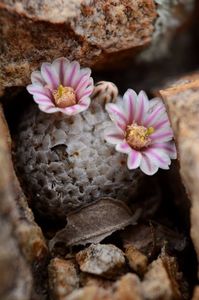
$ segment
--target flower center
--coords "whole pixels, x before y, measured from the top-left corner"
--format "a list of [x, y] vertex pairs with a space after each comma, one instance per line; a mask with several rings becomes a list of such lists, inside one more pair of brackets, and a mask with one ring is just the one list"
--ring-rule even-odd
[[154, 128], [152, 127], [147, 128], [143, 126], [140, 126], [135, 123], [132, 124], [127, 126], [125, 136], [126, 139], [128, 144], [134, 149], [136, 150], [140, 150], [141, 149], [149, 146], [151, 142], [151, 140], [149, 136], [154, 132]]
[[54, 99], [55, 105], [60, 108], [65, 108], [76, 104], [76, 95], [74, 89], [71, 87], [65, 87], [60, 84], [57, 89], [52, 92]]

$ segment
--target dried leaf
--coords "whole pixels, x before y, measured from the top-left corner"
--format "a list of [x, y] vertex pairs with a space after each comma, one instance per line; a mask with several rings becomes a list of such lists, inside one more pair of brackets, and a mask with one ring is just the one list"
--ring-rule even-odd
[[101, 241], [106, 237], [110, 235], [115, 231], [123, 229], [127, 226], [135, 223], [139, 216], [139, 211], [137, 211], [133, 214], [132, 212], [124, 202], [111, 198], [102, 198], [95, 202], [83, 207], [79, 210], [68, 215], [67, 218], [67, 223], [66, 227], [58, 232], [55, 236], [50, 242], [49, 246], [51, 251], [57, 243], [64, 243], [65, 246], [84, 245], [90, 243], [97, 243]]
[[140, 251], [149, 257], [157, 256], [157, 254], [161, 252], [162, 246], [163, 248], [166, 244], [166, 248], [172, 253], [179, 252], [183, 252], [187, 245], [187, 240], [183, 234], [169, 228], [160, 224], [152, 222], [148, 225], [144, 224], [139, 224], [135, 226], [130, 226], [127, 231], [122, 232], [121, 235], [123, 242], [124, 247], [132, 245]]

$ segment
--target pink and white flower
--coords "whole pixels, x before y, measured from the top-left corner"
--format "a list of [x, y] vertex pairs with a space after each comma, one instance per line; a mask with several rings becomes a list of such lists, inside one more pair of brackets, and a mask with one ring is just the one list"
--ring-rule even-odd
[[120, 152], [128, 154], [127, 165], [129, 169], [135, 169], [139, 167], [146, 175], [152, 175], [156, 173], [159, 168], [164, 169], [168, 169], [172, 159], [176, 159], [176, 148], [173, 139], [173, 134], [165, 107], [163, 103], [159, 98], [155, 98], [150, 101], [144, 91], [142, 91], [137, 95], [132, 89], [128, 89], [124, 95], [122, 100], [119, 100], [116, 104], [110, 103], [106, 104], [106, 109], [110, 117], [114, 124], [112, 127], [107, 128], [105, 135], [106, 141], [114, 145], [116, 150]]
[[76, 60], [71, 62], [65, 58], [59, 58], [50, 63], [42, 63], [40, 71], [35, 71], [31, 74], [31, 78], [32, 84], [28, 85], [27, 88], [28, 92], [33, 95], [33, 99], [39, 106], [40, 110], [49, 113], [61, 112], [67, 115], [74, 115], [83, 111], [87, 109], [90, 104], [90, 96], [93, 90], [93, 80], [90, 76], [92, 71], [88, 68], [83, 68], [81, 69], [79, 64]]

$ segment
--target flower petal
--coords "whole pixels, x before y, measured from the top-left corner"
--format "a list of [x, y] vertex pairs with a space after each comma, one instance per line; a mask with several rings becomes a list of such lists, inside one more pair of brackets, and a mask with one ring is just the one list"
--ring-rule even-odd
[[150, 110], [146, 116], [143, 121], [143, 125], [147, 127], [154, 127], [157, 121], [166, 110], [163, 104], [161, 103], [157, 105], [156, 104], [152, 112]]
[[173, 137], [173, 132], [171, 128], [172, 127], [166, 126], [168, 127], [159, 128], [161, 129], [157, 130], [152, 134], [150, 136], [151, 139], [153, 144], [156, 143], [166, 142], [170, 141]]
[[135, 117], [135, 121], [140, 125], [141, 125], [147, 111], [148, 111], [149, 107], [149, 101], [147, 96], [144, 91], [141, 91], [138, 95], [136, 111]]
[[130, 153], [128, 154], [127, 165], [130, 170], [133, 169], [135, 169], [139, 167], [142, 159], [142, 155], [141, 153], [137, 151], [132, 149]]
[[31, 82], [34, 83], [41, 85], [45, 86], [44, 85], [46, 84], [42, 76], [40, 71], [33, 71], [31, 75]]
[[108, 143], [116, 145], [115, 144], [121, 143], [124, 139], [124, 135], [122, 131], [117, 127], [116, 126], [112, 126], [110, 127], [106, 129], [105, 128], [104, 135], [105, 139]]
[[127, 125], [127, 119], [123, 110], [119, 105], [111, 103], [107, 103], [105, 107], [107, 111], [108, 112], [111, 119], [117, 126], [123, 130], [125, 130]]
[[116, 145], [115, 149], [119, 152], [129, 154], [132, 150], [132, 149], [126, 141], [127, 140], [123, 140], [122, 142]]
[[150, 161], [154, 164], [160, 168], [165, 169], [169, 169], [169, 166], [171, 162], [170, 158], [166, 152], [159, 148], [152, 147], [154, 148], [150, 148], [145, 151], [144, 150], [144, 155], [147, 156]]
[[27, 88], [28, 92], [33, 95], [33, 99], [34, 99], [36, 103], [41, 104], [47, 103], [50, 104], [52, 103], [52, 96], [49, 90], [49, 89], [46, 88], [40, 85], [35, 83], [36, 84], [28, 85]]
[[176, 147], [174, 141], [170, 141], [170, 142], [163, 143], [159, 143], [153, 144], [153, 147], [158, 148], [163, 150], [168, 154], [171, 159], [175, 159], [177, 158], [177, 154]]
[[86, 96], [88, 97], [89, 96], [92, 94], [94, 86], [93, 85], [93, 79], [91, 78], [88, 79], [90, 80], [87, 79], [84, 84], [81, 88], [80, 90], [79, 88], [77, 92], [76, 90], [78, 100], [80, 101], [81, 99], [82, 98]]
[[79, 113], [87, 109], [90, 104], [90, 98], [88, 97], [86, 98], [85, 98], [83, 102], [79, 104], [78, 104], [68, 107], [61, 109], [58, 110], [65, 114], [71, 116]]
[[69, 61], [67, 58], [62, 57], [57, 59], [56, 59], [53, 61], [52, 66], [54, 69], [59, 79], [59, 84], [65, 85], [64, 84], [64, 78], [67, 67], [70, 62]]
[[128, 89], [124, 95], [123, 98], [124, 111], [127, 119], [128, 125], [133, 123], [136, 110], [137, 96], [137, 95], [134, 90], [130, 89]]
[[156, 165], [143, 153], [142, 158], [140, 165], [140, 169], [147, 175], [154, 175], [158, 170], [158, 166]]
[[41, 68], [41, 72], [42, 76], [47, 84], [48, 87], [52, 90], [57, 88], [59, 84], [59, 79], [57, 74], [55, 70], [51, 64], [49, 63], [42, 63]]
[[52, 113], [59, 112], [59, 108], [58, 108], [54, 106], [43, 105], [39, 104], [39, 109], [44, 112], [47, 113]]

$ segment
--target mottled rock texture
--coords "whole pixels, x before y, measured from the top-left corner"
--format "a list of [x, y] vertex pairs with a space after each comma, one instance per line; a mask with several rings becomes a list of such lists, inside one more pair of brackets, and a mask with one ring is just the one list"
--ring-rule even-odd
[[[139, 0], [135, 1], [131, 0], [97, 0], [99, 1], [91, 0], [58, 0], [54, 1], [46, 0], [37, 1], [17, 0], [1, 0], [0, 3], [0, 83], [0, 93], [1, 95], [6, 87], [19, 86], [25, 86], [29, 81], [31, 71], [35, 70], [40, 66], [42, 62], [51, 60], [61, 56], [65, 56], [70, 59], [77, 59], [81, 64], [99, 69], [113, 67], [124, 66], [124, 61], [129, 62], [136, 55], [149, 45], [153, 46], [142, 56], [152, 61], [154, 57], [160, 57], [163, 53], [168, 52], [168, 44], [176, 30], [186, 21], [193, 7], [194, 0], [177, 0], [173, 1], [161, 0]], [[158, 51], [155, 51], [158, 44]]]
[[198, 73], [180, 79], [167, 89], [160, 91], [160, 94], [167, 106], [177, 145], [179, 156], [181, 176], [191, 203], [190, 215], [191, 221], [191, 235], [198, 258], [199, 260], [199, 238], [198, 234], [199, 230], [199, 183], [198, 185], [199, 179], [199, 73]]
[[0, 228], [0, 271], [0, 299], [7, 300], [30, 300], [32, 292], [36, 300], [39, 299], [41, 290], [34, 279], [35, 275], [39, 279], [38, 275], [45, 260], [47, 253], [47, 248], [41, 231], [34, 221], [32, 213], [28, 207], [26, 200], [21, 190], [13, 169], [11, 158], [11, 141], [3, 114], [2, 110], [0, 110], [0, 166], [1, 164], [0, 173]]
[[0, 233], [0, 283], [0, 299], [9, 300], [28, 300], [31, 294], [32, 282], [32, 278], [29, 267], [20, 251], [18, 240], [15, 234], [15, 226], [17, 225], [18, 219], [17, 209], [14, 200], [14, 188], [11, 168], [12, 168], [10, 160], [10, 139], [5, 121], [1, 109], [0, 114], [0, 133], [1, 137], [0, 144], [0, 162], [1, 166], [0, 185], [0, 224], [1, 228]]

